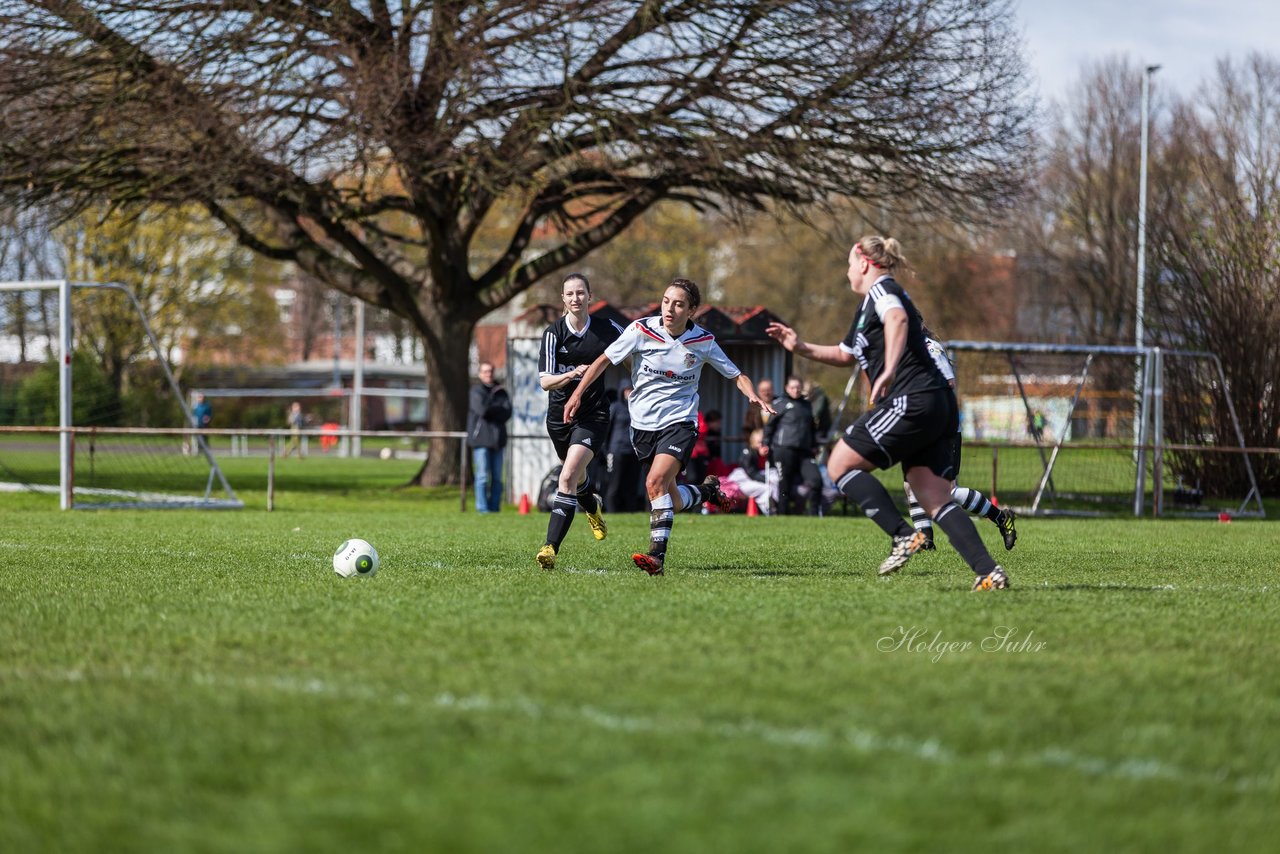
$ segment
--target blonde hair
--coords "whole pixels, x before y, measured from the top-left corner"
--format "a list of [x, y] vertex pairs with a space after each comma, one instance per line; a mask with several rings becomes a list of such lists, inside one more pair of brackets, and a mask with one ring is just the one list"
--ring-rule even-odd
[[899, 242], [894, 238], [875, 235], [868, 235], [861, 238], [856, 245], [861, 255], [866, 258], [876, 267], [887, 271], [891, 271], [906, 264], [906, 260], [902, 253]]

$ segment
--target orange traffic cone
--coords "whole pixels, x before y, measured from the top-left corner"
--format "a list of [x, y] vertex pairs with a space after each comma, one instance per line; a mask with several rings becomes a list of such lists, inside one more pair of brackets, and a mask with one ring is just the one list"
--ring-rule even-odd
[[518, 511], [520, 515], [528, 515], [530, 512], [530, 501], [527, 493], [522, 493], [518, 506]]
[[759, 509], [756, 501], [754, 497], [749, 497], [746, 510], [746, 515], [749, 517], [755, 517], [759, 515]]

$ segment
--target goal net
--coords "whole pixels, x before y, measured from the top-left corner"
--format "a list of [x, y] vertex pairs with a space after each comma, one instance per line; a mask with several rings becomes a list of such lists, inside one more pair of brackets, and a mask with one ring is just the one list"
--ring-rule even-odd
[[946, 345], [955, 365], [966, 450], [961, 480], [990, 487], [1001, 502], [1033, 514], [1142, 514], [1149, 510], [1158, 515], [1263, 515], [1263, 508], [1234, 407], [1218, 360], [1210, 353], [1141, 348], [952, 341]]
[[180, 392], [162, 348], [133, 293], [119, 284], [51, 282], [0, 282], [0, 490], [59, 494], [61, 508], [155, 507], [242, 508], [204, 437], [195, 432], [192, 411]]

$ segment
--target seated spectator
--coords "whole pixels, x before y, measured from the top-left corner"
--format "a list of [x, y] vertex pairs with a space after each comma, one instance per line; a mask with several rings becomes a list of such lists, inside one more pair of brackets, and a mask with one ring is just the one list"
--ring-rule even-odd
[[776, 489], [776, 476], [771, 466], [767, 465], [767, 461], [761, 451], [763, 432], [760, 428], [749, 433], [748, 445], [742, 452], [741, 465], [732, 469], [727, 476], [727, 480], [737, 485], [745, 496], [755, 499], [760, 513], [769, 514], [774, 505], [774, 496]]

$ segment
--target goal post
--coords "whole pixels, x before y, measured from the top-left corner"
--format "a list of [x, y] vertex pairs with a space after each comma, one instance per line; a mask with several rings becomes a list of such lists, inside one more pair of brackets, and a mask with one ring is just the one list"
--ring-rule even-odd
[[999, 499], [1029, 514], [1046, 515], [1144, 514], [1148, 505], [1156, 516], [1233, 514], [1243, 516], [1265, 516], [1249, 454], [1220, 361], [1214, 353], [1163, 348], [996, 342], [959, 340], [944, 344], [955, 363], [964, 434], [967, 444], [991, 444], [1000, 460]]
[[[86, 426], [75, 424], [76, 401], [73, 368], [76, 358], [73, 292], [115, 292], [125, 295], [150, 349], [151, 362], [159, 367], [165, 384], [181, 414], [184, 428], [197, 426], [143, 308], [133, 291], [120, 283], [75, 282], [67, 280], [32, 281], [0, 282], [0, 295], [12, 295], [0, 309], [0, 335], [7, 339], [24, 337], [19, 352], [37, 348], [36, 339], [57, 359], [58, 493], [61, 510], [85, 507], [169, 507], [242, 508], [244, 503], [236, 497], [203, 435], [196, 433], [193, 438], [202, 470], [185, 474], [190, 486], [178, 491], [192, 494], [169, 494], [176, 479], [169, 470], [157, 478], [169, 484], [164, 493], [142, 487], [136, 489], [120, 485], [130, 477], [126, 466], [113, 465], [115, 482], [109, 489], [76, 483], [76, 433]], [[28, 329], [24, 294], [56, 292], [56, 347], [52, 346], [50, 323], [35, 331]], [[112, 453], [122, 456], [142, 453], [142, 439], [135, 438], [127, 442], [91, 444], [94, 453]], [[184, 468], [180, 460], [165, 458], [179, 455], [157, 452], [152, 448], [146, 466], [154, 471], [158, 462], [174, 472]], [[0, 476], [23, 476], [0, 457]], [[47, 492], [47, 485], [28, 481], [17, 486]], [[104, 427], [103, 435], [111, 433], [109, 427]], [[222, 495], [214, 494], [218, 486]]]

